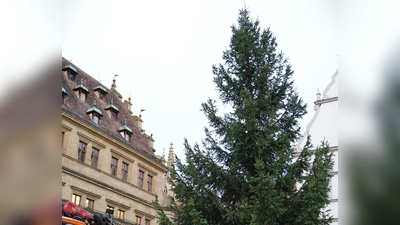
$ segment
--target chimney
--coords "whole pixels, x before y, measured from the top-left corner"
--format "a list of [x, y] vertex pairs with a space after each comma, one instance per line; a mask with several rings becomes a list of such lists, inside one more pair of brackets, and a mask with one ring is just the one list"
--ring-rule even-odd
[[123, 102], [126, 108], [131, 115], [134, 113], [131, 111], [132, 102], [131, 104], [131, 97], [129, 96], [128, 100], [126, 100]]
[[153, 146], [154, 146], [155, 139], [154, 141], [153, 136], [153, 134], [150, 135], [150, 136], [146, 134], [147, 135], [145, 135], [147, 140], [150, 147], [152, 148], [153, 152], [155, 152], [155, 150]]
[[137, 126], [142, 133], [145, 131], [142, 127], [143, 119], [142, 121], [141, 115], [137, 116], [136, 115], [132, 116], [134, 120], [135, 121]]

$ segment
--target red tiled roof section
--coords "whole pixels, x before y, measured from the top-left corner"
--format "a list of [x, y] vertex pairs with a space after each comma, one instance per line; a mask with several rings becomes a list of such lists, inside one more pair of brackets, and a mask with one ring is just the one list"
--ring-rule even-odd
[[[134, 120], [117, 94], [111, 89], [105, 86], [75, 65], [63, 57], [62, 60], [62, 67], [66, 66], [70, 64], [78, 71], [78, 73], [75, 78], [75, 82], [68, 80], [66, 76], [62, 73], [62, 85], [68, 94], [65, 102], [62, 107], [70, 111], [78, 117], [99, 128], [107, 133], [110, 133], [121, 141], [129, 145], [134, 149], [140, 152], [146, 152], [150, 157], [159, 161], [155, 156], [145, 137], [141, 133]], [[94, 101], [96, 101], [97, 106], [102, 112], [103, 116], [101, 117], [99, 125], [95, 124], [86, 113], [86, 110], [94, 106]], [[74, 87], [80, 84], [82, 78], [83, 80], [83, 85], [90, 91], [85, 102], [78, 99], [73, 90]], [[111, 99], [113, 99], [113, 104], [118, 107], [119, 111], [117, 118], [117, 122], [110, 119], [104, 108], [111, 103]], [[129, 142], [123, 139], [117, 131], [119, 127], [124, 125], [125, 118], [127, 126], [131, 129], [133, 133]], [[99, 85], [103, 86], [107, 91], [104, 101], [100, 100], [94, 92], [93, 89]], [[110, 81], [110, 87], [112, 82]]]

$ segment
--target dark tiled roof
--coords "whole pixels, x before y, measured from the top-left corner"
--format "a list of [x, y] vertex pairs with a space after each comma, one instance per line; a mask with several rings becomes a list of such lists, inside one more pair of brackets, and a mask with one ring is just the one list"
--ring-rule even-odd
[[[92, 92], [88, 94], [85, 102], [79, 100], [73, 92], [73, 88], [78, 85], [74, 82], [65, 78], [62, 72], [62, 85], [68, 94], [69, 94], [65, 101], [62, 105], [63, 111], [71, 115], [100, 130], [104, 133], [116, 139], [120, 142], [127, 144], [135, 150], [141, 153], [159, 163], [162, 163], [154, 154], [147, 140], [140, 131], [131, 115], [128, 111], [116, 92], [112, 89], [106, 88], [107, 94], [104, 101], [98, 99], [96, 95]], [[111, 99], [114, 99], [113, 105], [119, 110], [118, 121], [113, 121], [107, 115], [102, 117], [98, 125], [94, 123], [86, 113], [87, 109], [92, 108], [93, 102], [97, 101], [97, 109], [101, 111], [106, 108], [106, 102], [111, 102]], [[78, 73], [75, 80], [80, 81], [82, 78], [82, 83], [90, 90], [92, 90], [99, 85], [99, 82], [63, 57], [62, 60], [62, 64], [63, 68], [68, 65], [75, 68]], [[118, 129], [124, 126], [124, 122], [126, 119], [126, 125], [132, 133], [129, 143], [119, 134]], [[110, 80], [110, 87], [112, 82]]]

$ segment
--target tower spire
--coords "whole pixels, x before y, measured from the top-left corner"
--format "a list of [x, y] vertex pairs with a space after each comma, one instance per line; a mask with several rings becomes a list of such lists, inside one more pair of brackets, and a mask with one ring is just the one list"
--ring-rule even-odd
[[174, 154], [173, 147], [173, 143], [171, 142], [169, 150], [168, 161], [168, 167], [170, 168], [174, 163]]

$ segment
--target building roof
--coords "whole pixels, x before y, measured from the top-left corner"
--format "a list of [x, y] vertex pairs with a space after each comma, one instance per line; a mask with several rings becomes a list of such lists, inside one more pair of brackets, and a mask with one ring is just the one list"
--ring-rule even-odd
[[[64, 69], [66, 66], [73, 67], [77, 72], [75, 81], [80, 82], [78, 84], [70, 80], [62, 73], [62, 86], [68, 94], [68, 97], [62, 106], [63, 111], [71, 115], [76, 118], [83, 120], [87, 124], [91, 124], [94, 128], [99, 129], [104, 133], [111, 136], [121, 142], [126, 144], [135, 150], [160, 163], [161, 162], [155, 155], [145, 136], [141, 133], [139, 128], [128, 110], [123, 103], [114, 89], [104, 88], [107, 94], [106, 95], [104, 101], [100, 100], [93, 91], [88, 94], [85, 102], [79, 100], [77, 96], [73, 93], [73, 89], [78, 86], [81, 85], [85, 87], [89, 90], [93, 90], [100, 85], [98, 81], [75, 65], [63, 57], [62, 60], [62, 65]], [[111, 99], [114, 99], [112, 104], [119, 112], [117, 121], [111, 120], [109, 116], [103, 116], [99, 125], [95, 124], [86, 113], [88, 109], [93, 109], [93, 103], [96, 102], [96, 109], [102, 111], [109, 107], [107, 103], [111, 102]], [[132, 134], [128, 143], [119, 133], [118, 128], [126, 126]]]

